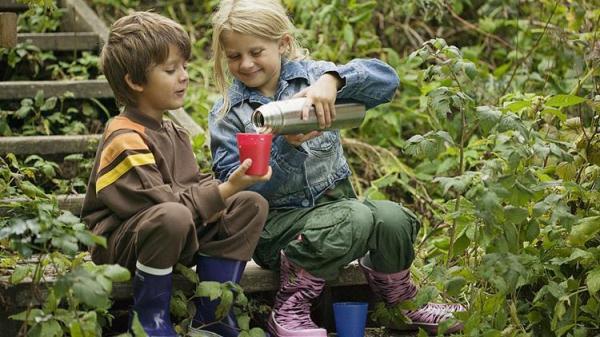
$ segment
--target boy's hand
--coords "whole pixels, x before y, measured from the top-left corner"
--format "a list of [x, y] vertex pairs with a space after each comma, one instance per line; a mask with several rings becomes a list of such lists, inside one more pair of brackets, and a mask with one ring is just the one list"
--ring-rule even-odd
[[218, 186], [221, 196], [224, 200], [228, 198], [234, 194], [241, 191], [254, 184], [259, 182], [263, 182], [267, 181], [271, 178], [272, 170], [270, 166], [267, 173], [263, 176], [254, 176], [245, 174], [252, 164], [252, 159], [246, 159], [229, 177], [227, 181], [223, 183]]
[[306, 120], [309, 116], [309, 111], [311, 106], [315, 106], [315, 112], [319, 125], [321, 129], [331, 126], [331, 122], [336, 118], [335, 103], [338, 89], [343, 84], [342, 79], [332, 73], [325, 73], [314, 83], [310, 86], [302, 90], [293, 96], [294, 98], [301, 97], [306, 97], [308, 98], [301, 114], [301, 119]]

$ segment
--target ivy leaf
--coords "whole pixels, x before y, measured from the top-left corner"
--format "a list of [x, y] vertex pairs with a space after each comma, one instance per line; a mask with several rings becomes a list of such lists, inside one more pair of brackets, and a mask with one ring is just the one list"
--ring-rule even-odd
[[600, 267], [596, 267], [595, 269], [591, 270], [588, 274], [586, 278], [586, 284], [588, 288], [588, 290], [592, 296], [596, 294], [600, 289]]
[[556, 107], [561, 108], [576, 105], [586, 101], [586, 99], [578, 96], [572, 95], [555, 95], [546, 100], [545, 105], [553, 107]]

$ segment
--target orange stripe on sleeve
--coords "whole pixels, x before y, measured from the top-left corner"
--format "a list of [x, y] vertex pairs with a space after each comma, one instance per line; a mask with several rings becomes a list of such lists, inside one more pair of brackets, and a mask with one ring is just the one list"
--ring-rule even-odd
[[108, 125], [104, 133], [104, 139], [106, 139], [114, 132], [121, 129], [130, 129], [138, 132], [145, 135], [145, 127], [138, 123], [136, 123], [125, 117], [121, 116], [116, 116]]
[[127, 150], [149, 150], [148, 146], [143, 140], [140, 135], [134, 132], [129, 132], [118, 135], [107, 145], [103, 148], [100, 158], [100, 164], [98, 170], [99, 172], [104, 168], [111, 163], [122, 153]]

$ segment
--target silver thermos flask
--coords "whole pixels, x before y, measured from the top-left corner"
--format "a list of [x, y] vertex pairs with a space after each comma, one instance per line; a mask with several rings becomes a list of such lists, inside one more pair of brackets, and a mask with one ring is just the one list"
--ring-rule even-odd
[[273, 133], [282, 134], [288, 134], [307, 133], [311, 131], [317, 130], [321, 131], [326, 130], [352, 128], [360, 126], [365, 116], [365, 105], [354, 103], [335, 104], [336, 116], [329, 128], [324, 129], [320, 129], [315, 112], [314, 106], [310, 108], [308, 120], [301, 120], [301, 112], [306, 102], [307, 98], [303, 97], [286, 100], [274, 101], [261, 106], [254, 111], [251, 117], [252, 122], [257, 131], [261, 133], [268, 128], [271, 128]]

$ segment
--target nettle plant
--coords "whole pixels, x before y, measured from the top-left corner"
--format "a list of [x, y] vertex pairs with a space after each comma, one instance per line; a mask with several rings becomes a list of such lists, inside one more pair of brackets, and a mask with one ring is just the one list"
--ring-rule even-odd
[[[29, 282], [33, 296], [26, 310], [9, 318], [24, 322], [18, 335], [27, 336], [102, 336], [102, 329], [112, 318], [108, 311], [111, 305], [110, 298], [112, 283], [125, 281], [130, 278], [129, 271], [117, 265], [109, 265], [97, 266], [84, 260], [85, 254], [80, 252], [82, 246], [100, 245], [106, 246], [106, 239], [89, 232], [79, 218], [67, 211], [59, 210], [56, 200], [43, 194], [40, 190], [23, 192], [31, 197], [26, 200], [14, 201], [1, 205], [6, 211], [0, 218], [0, 228], [1, 266], [14, 268], [10, 278], [10, 283], [15, 284]], [[56, 279], [51, 287], [44, 283], [49, 276]], [[20, 185], [27, 189], [29, 185]], [[47, 296], [41, 295], [47, 290]]]
[[8, 108], [0, 111], [0, 135], [9, 136], [18, 134], [26, 136], [35, 135], [51, 135], [55, 134], [72, 135], [98, 133], [103, 126], [102, 120], [108, 120], [111, 116], [109, 111], [99, 100], [92, 98], [81, 101], [72, 100], [73, 96], [72, 92], [66, 92], [60, 96], [45, 97], [44, 92], [40, 90], [36, 94], [34, 98], [23, 98], [13, 111]]
[[571, 94], [543, 96], [534, 94], [509, 93], [500, 98], [498, 105], [479, 105], [485, 95], [480, 92], [483, 74], [473, 63], [463, 58], [458, 48], [447, 45], [443, 39], [432, 39], [409, 56], [407, 63], [420, 70], [418, 81], [422, 92], [421, 107], [433, 129], [427, 133], [410, 137], [404, 149], [406, 153], [423, 162], [415, 168], [417, 178], [433, 186], [431, 193], [442, 220], [427, 230], [426, 243], [428, 264], [422, 266], [423, 274], [429, 273], [445, 296], [461, 296], [470, 308], [469, 312], [457, 315], [465, 324], [465, 335], [507, 336], [556, 335], [584, 336], [587, 332], [598, 331], [600, 312], [600, 253], [598, 233], [600, 229], [600, 170], [598, 157], [599, 141], [600, 96], [590, 93], [586, 98], [575, 95], [581, 84]]

